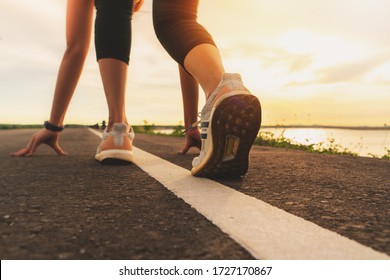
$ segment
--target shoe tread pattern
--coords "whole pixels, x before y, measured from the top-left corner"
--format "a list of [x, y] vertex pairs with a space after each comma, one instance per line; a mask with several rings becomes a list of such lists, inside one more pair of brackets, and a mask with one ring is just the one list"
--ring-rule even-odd
[[[248, 94], [242, 94], [229, 97], [225, 99], [218, 104], [213, 114], [211, 122], [211, 127], [213, 151], [208, 161], [204, 166], [195, 176], [213, 178], [236, 177], [244, 175], [248, 169], [248, 164], [249, 152], [258, 134], [261, 122], [261, 108], [259, 100], [255, 96]], [[225, 147], [228, 136], [238, 137], [240, 140], [235, 158], [224, 162], [225, 154]]]

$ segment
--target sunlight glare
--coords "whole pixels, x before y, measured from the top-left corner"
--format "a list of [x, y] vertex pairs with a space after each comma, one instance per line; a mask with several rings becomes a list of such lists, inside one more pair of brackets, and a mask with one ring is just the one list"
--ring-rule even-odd
[[322, 142], [326, 142], [328, 138], [328, 136], [325, 130], [321, 129], [290, 129], [284, 132], [284, 136], [289, 139], [291, 139], [296, 143], [308, 145], [313, 144], [318, 144]]
[[327, 35], [305, 30], [293, 30], [284, 33], [278, 36], [275, 43], [281, 48], [293, 54], [299, 55], [310, 54], [316, 58], [316, 62], [322, 66], [329, 65], [355, 59], [360, 57], [364, 54], [363, 49], [361, 46], [355, 43], [336, 36]]

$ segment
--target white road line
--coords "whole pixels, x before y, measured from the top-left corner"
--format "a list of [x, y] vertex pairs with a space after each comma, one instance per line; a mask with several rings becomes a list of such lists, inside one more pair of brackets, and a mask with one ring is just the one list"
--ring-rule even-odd
[[[251, 253], [255, 258], [276, 260], [281, 259], [290, 259], [305, 260], [314, 259], [318, 260], [327, 259], [335, 260], [342, 259], [348, 260], [359, 259], [365, 260], [372, 259], [390, 259], [389, 255], [379, 252], [301, 218], [293, 215], [273, 206], [208, 179], [192, 177], [189, 171], [133, 146], [135, 164], [158, 181], [177, 196], [181, 198]], [[101, 137], [101, 133], [90, 129], [93, 133]]]

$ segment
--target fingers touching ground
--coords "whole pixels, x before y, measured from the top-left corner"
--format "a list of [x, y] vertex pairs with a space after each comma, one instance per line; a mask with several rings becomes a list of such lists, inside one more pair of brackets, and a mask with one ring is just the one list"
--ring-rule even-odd
[[181, 152], [179, 152], [179, 154], [184, 155], [188, 152], [191, 147], [195, 147], [199, 149], [201, 148], [201, 142], [199, 130], [196, 128], [197, 129], [193, 129], [186, 132], [186, 137], [185, 146]]
[[12, 153], [11, 152], [11, 156], [19, 157], [20, 156], [32, 156], [36, 151], [38, 147], [42, 144], [46, 144], [52, 148], [56, 153], [60, 155], [64, 155], [66, 154], [59, 145], [58, 143], [59, 137], [59, 133], [57, 132], [53, 132], [45, 129], [41, 129], [41, 130], [35, 133], [25, 148], [23, 148], [16, 152]]

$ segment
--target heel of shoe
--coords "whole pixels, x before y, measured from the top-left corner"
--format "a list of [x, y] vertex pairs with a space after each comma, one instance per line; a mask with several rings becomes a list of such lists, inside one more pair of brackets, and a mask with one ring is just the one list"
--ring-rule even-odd
[[209, 138], [211, 136], [211, 143], [210, 152], [204, 160], [203, 164], [193, 169], [192, 173], [194, 176], [207, 177], [236, 177], [244, 175], [248, 169], [248, 164], [249, 152], [258, 134], [261, 122], [261, 108], [259, 100], [254, 96], [250, 94], [237, 94], [226, 97], [218, 103], [213, 112], [210, 122]]

